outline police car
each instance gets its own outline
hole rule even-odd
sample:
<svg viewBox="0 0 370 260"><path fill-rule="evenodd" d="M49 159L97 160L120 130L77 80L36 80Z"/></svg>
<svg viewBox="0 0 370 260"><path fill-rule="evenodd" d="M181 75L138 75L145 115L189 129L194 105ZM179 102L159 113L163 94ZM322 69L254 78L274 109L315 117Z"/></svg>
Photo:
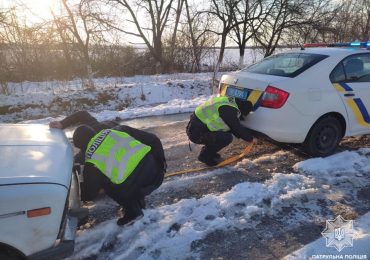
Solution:
<svg viewBox="0 0 370 260"><path fill-rule="evenodd" d="M251 129L262 133L279 142L292 143L302 143L308 153L314 156L326 156L332 154L343 137L370 133L370 42L355 42L351 43L327 44L307 44L300 50L275 55L267 58L240 71L222 76L219 89L221 95L231 96L249 100L254 104L253 112L244 120L243 124Z"/></svg>

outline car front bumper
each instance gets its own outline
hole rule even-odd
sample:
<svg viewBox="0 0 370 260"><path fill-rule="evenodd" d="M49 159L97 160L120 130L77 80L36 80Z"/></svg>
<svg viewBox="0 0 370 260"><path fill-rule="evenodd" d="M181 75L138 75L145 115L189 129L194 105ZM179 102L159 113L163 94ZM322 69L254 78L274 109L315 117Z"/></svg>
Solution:
<svg viewBox="0 0 370 260"><path fill-rule="evenodd" d="M79 220L82 219L88 215L88 210L80 207L79 181L76 173L73 173L72 178L71 185L69 193L68 202L68 211L64 219L61 232L62 235L59 240L54 246L33 254L27 257L27 259L34 260L38 260L61 259L66 258L72 255L74 251L75 239L77 229Z"/></svg>
<svg viewBox="0 0 370 260"><path fill-rule="evenodd" d="M64 236L62 240L59 243L52 247L28 256L27 259L33 260L37 260L58 259L62 259L68 257L72 255L74 251L75 237L75 233L77 229L78 222L78 218L76 217L67 216L66 220L66 224L64 232Z"/></svg>

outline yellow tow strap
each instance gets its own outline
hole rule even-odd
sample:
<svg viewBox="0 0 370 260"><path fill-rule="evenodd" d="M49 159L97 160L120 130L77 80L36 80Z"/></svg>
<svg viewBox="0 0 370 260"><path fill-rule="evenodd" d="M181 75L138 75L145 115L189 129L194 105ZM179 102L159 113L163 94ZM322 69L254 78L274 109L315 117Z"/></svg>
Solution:
<svg viewBox="0 0 370 260"><path fill-rule="evenodd" d="M215 166L210 166L198 168L189 169L176 172L170 173L165 174L165 178L188 173L197 172L209 169L219 168L230 164L239 160L244 157L249 153L251 152L254 145L255 143L256 145L256 141L253 141L238 155L231 157L221 162Z"/></svg>

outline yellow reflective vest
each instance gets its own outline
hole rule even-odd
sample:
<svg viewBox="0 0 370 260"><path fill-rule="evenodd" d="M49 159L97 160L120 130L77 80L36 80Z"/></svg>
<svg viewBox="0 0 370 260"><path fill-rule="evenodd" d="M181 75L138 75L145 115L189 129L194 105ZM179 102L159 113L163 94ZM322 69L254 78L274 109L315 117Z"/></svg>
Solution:
<svg viewBox="0 0 370 260"><path fill-rule="evenodd" d="M222 119L219 114L218 109L222 106L230 106L236 108L240 114L239 108L236 103L234 98L231 98L223 96L221 97L214 97L207 101L203 104L197 107L195 111L195 115L206 125L209 130L213 132L216 131L229 131L230 129L226 123Z"/></svg>
<svg viewBox="0 0 370 260"><path fill-rule="evenodd" d="M86 154L86 161L93 164L106 176L115 184L121 184L130 176L140 162L151 149L151 147L143 144L126 133L116 130L106 129L101 131L92 138L87 147Z"/></svg>

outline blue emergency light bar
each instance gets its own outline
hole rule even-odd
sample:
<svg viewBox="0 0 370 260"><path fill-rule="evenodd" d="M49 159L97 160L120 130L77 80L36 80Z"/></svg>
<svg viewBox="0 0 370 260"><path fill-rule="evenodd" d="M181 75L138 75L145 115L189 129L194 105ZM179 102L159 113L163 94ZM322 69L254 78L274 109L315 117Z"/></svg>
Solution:
<svg viewBox="0 0 370 260"><path fill-rule="evenodd" d="M307 43L302 46L306 48L311 47L356 47L370 49L370 41L366 41L368 42L356 42L338 43Z"/></svg>
<svg viewBox="0 0 370 260"><path fill-rule="evenodd" d="M360 47L361 46L361 42L352 42L351 41L350 46L355 47Z"/></svg>

